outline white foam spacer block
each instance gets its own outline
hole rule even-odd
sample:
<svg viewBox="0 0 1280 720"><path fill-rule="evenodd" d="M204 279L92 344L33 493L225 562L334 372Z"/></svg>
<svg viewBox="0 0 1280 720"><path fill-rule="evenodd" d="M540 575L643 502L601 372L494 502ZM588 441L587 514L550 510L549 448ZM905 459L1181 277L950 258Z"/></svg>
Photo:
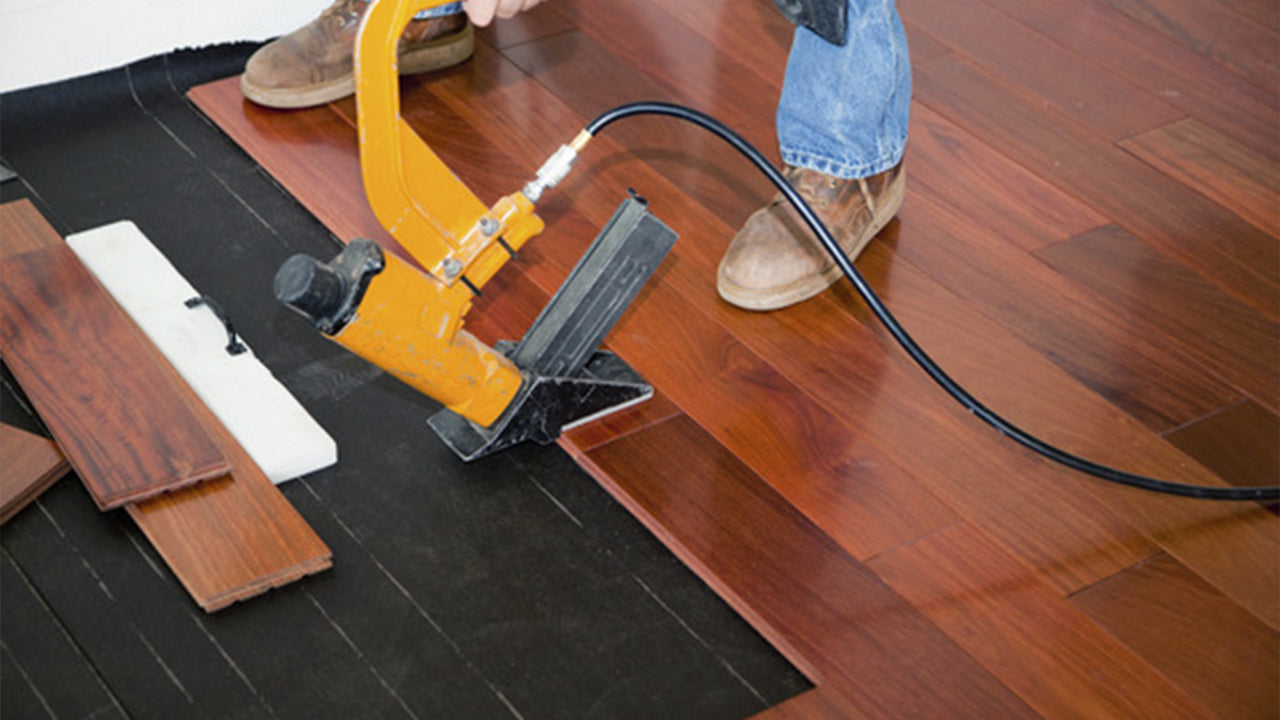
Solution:
<svg viewBox="0 0 1280 720"><path fill-rule="evenodd" d="M337 463L336 443L249 349L235 356L226 351L228 336L222 323L208 307L187 308L185 301L200 295L131 221L122 221L66 237L68 244L272 481L278 483Z"/></svg>

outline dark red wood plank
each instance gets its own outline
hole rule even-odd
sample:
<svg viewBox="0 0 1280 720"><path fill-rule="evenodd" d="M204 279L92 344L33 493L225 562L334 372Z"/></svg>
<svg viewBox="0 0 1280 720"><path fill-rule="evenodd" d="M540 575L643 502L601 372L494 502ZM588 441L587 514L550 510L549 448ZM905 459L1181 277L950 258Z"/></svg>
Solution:
<svg viewBox="0 0 1280 720"><path fill-rule="evenodd" d="M1280 65L1277 61L1277 44L1280 40L1274 28L1266 28L1218 3L1199 0L1104 0L1119 11L1168 36L1199 53L1248 77L1261 86L1274 89L1280 86Z"/></svg>
<svg viewBox="0 0 1280 720"><path fill-rule="evenodd" d="M997 139L1004 152L1103 213L1130 232L1200 272L1268 318L1275 318L1280 304L1280 248L1275 239L1224 208L1054 112L958 59L949 56L915 66L916 98L970 133Z"/></svg>
<svg viewBox="0 0 1280 720"><path fill-rule="evenodd" d="M1242 394L1187 353L1171 348L1167 342L1151 339L1144 327L1126 314L1113 312L1097 295L1061 276L1027 251L1049 243L1039 242L1023 250L1024 240L1003 233L1004 194L994 182L985 186L993 200L984 205L963 195L966 182L953 183L944 169L960 165L972 154L966 149L981 142L944 121L926 108L919 109L914 126L911 169L924 168L910 177L917 184L900 216L910 235L903 234L896 247L898 256L907 259L957 295L977 305L1078 380L1159 433L1177 427L1239 401ZM958 194L962 207L951 202Z"/></svg>
<svg viewBox="0 0 1280 720"><path fill-rule="evenodd" d="M836 691L869 718L1035 717L1033 713L862 565L850 558L730 453L709 440L700 428L686 419L677 418L602 446L587 455L598 479L654 531L798 664L821 679L823 688ZM680 458L674 466L665 458Z"/></svg>
<svg viewBox="0 0 1280 720"><path fill-rule="evenodd" d="M1280 477L1280 421L1275 414L1250 401L1246 400L1220 412L1191 423L1165 435L1168 440L1224 479L1236 485L1274 486Z"/></svg>
<svg viewBox="0 0 1280 720"><path fill-rule="evenodd" d="M0 266L0 336L6 361L100 509L110 509L228 473L230 466L206 428L183 403L177 401L179 384L163 372L163 363L144 336L66 246L61 243L4 258ZM24 210L6 205L3 218Z"/></svg>
<svg viewBox="0 0 1280 720"><path fill-rule="evenodd" d="M1280 355L1280 328L1275 321L1265 318L1189 268L1170 259L1118 227L1108 226L1037 251L1037 255L1059 272L1095 292L1115 314L1150 326L1149 337L1168 337L1203 364L1275 413L1280 407L1280 368L1275 361Z"/></svg>
<svg viewBox="0 0 1280 720"><path fill-rule="evenodd" d="M933 35L946 45L992 73L1035 94L1045 104L1077 120L1107 138L1118 139L1182 118L1183 112L1154 94L1115 75L1086 57L1049 39L1004 13L982 2L958 3L941 0L901 0L898 4L901 13L918 27Z"/></svg>
<svg viewBox="0 0 1280 720"><path fill-rule="evenodd" d="M1195 120L1190 118L1126 139L1120 145L1147 162L1215 200L1273 236L1280 237L1280 176L1275 162Z"/></svg>
<svg viewBox="0 0 1280 720"><path fill-rule="evenodd" d="M1080 720L1127 720L1131 718L1209 718L1213 716L1168 679L1070 605L1068 601L970 525L959 525L874 559L869 566L1045 718L1076 718Z"/></svg>
<svg viewBox="0 0 1280 720"><path fill-rule="evenodd" d="M1071 47L1108 70L1144 87L1190 115L1272 159L1280 158L1280 141L1275 128L1275 118L1280 106L1276 87L1265 87L1258 84L1099 0L984 0L1066 46ZM1274 13L1280 6L1266 0Z"/></svg>
<svg viewBox="0 0 1280 720"><path fill-rule="evenodd" d="M1172 557L1163 554L1073 596L1070 602L1152 664L1187 693L1222 718L1275 718L1280 711L1280 635L1247 613Z"/></svg>

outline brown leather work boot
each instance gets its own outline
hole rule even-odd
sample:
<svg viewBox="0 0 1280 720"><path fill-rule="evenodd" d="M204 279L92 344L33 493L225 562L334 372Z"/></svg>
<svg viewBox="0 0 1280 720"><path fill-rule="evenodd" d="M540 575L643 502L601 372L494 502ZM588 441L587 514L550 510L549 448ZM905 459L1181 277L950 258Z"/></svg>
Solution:
<svg viewBox="0 0 1280 720"><path fill-rule="evenodd" d="M368 4L365 0L337 0L312 22L259 48L248 61L240 83L242 94L255 103L276 108L299 108L320 105L354 93L353 59L356 34ZM472 55L474 47L473 31L464 14L460 13L436 18L410 21L400 40L398 65L400 74L415 74L449 67L463 62Z"/></svg>
<svg viewBox="0 0 1280 720"><path fill-rule="evenodd" d="M812 297L828 287L840 277L841 271L788 202L779 194L771 203L755 212L747 221L732 241L718 268L717 288L722 299L750 311L779 309ZM853 260L897 212L903 199L905 176L901 162L891 170L863 179L846 180L803 168L785 167L783 174L831 231L840 247Z"/></svg>

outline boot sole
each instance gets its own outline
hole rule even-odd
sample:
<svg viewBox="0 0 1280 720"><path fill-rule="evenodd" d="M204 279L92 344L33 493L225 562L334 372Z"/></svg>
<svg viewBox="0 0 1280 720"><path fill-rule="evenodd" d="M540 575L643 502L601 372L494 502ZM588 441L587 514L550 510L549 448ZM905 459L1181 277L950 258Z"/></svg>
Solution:
<svg viewBox="0 0 1280 720"><path fill-rule="evenodd" d="M281 109L296 109L318 106L355 94L354 72L326 82L291 88L272 88L254 84L242 74L240 80L241 93L248 99L259 105ZM466 61L474 53L474 32L469 23L464 29L454 34L438 38L401 53L398 60L400 75L412 75L451 67Z"/></svg>
<svg viewBox="0 0 1280 720"><path fill-rule="evenodd" d="M820 274L806 277L764 293L757 289L746 289L728 281L718 272L717 289L722 299L742 309L757 311L769 311L783 308L810 298L822 292L836 282L843 274L838 265ZM904 197L906 172L904 168L883 193L881 206L873 216L871 224L850 248L842 248L851 259L855 259L869 243L893 218L900 208Z"/></svg>

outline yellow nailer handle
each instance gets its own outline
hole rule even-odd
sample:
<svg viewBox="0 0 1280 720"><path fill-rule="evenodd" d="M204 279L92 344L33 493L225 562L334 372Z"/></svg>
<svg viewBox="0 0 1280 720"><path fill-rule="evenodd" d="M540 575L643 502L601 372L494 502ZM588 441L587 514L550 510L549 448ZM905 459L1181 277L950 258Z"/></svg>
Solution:
<svg viewBox="0 0 1280 720"><path fill-rule="evenodd" d="M400 38L409 21L420 10L445 4L445 0L376 0L370 5L357 36L354 67L361 170L366 193L377 219L414 258L437 278L446 278L444 262L458 251L467 235L487 209L401 117L397 49Z"/></svg>

